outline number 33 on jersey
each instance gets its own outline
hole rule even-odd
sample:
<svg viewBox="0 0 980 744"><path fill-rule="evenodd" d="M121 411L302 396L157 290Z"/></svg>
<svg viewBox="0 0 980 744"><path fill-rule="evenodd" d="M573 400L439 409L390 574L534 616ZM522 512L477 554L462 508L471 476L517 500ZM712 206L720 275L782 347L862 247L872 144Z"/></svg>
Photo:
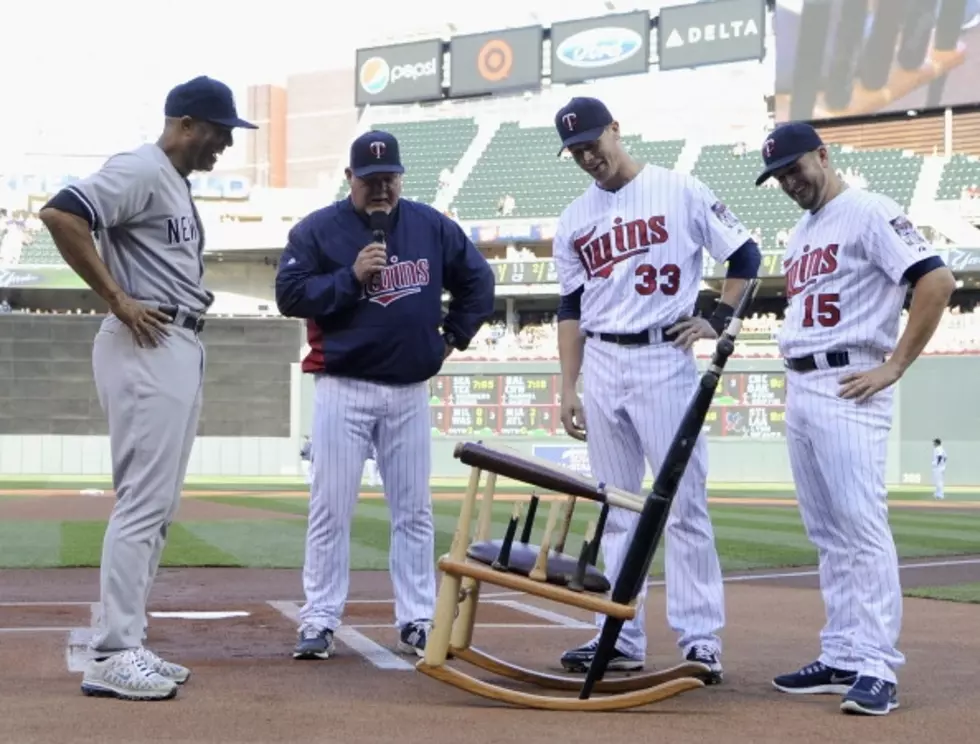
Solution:
<svg viewBox="0 0 980 744"><path fill-rule="evenodd" d="M872 349L887 354L893 351L899 330L900 314L909 287L901 279L910 266L936 253L907 218L898 204L886 196L849 187L815 213L804 213L791 235L783 259L783 269L788 304L779 337L780 351L784 357L799 357L837 349L856 348Z"/></svg>
<svg viewBox="0 0 980 744"><path fill-rule="evenodd" d="M635 178L615 192L605 191L594 183L564 210L558 222L554 243L554 254L561 294L568 295L583 287L580 327L586 332L630 334L653 328L667 328L683 316L693 314L702 278L704 247L717 262L723 263L751 237L745 228L705 184L693 177L647 163Z"/></svg>

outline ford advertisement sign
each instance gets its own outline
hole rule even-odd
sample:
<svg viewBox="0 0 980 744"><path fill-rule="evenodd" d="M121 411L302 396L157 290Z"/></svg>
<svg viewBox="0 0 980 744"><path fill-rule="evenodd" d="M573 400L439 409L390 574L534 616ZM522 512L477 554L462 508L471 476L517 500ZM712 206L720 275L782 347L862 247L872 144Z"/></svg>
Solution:
<svg viewBox="0 0 980 744"><path fill-rule="evenodd" d="M442 41L437 39L378 48L360 49L356 52L355 76L355 105L405 103L438 99L442 97L443 68Z"/></svg>
<svg viewBox="0 0 980 744"><path fill-rule="evenodd" d="M649 67L650 43L650 17L648 12L642 11L596 18L556 23L551 27L551 80L557 83L575 83L597 78L646 73Z"/></svg>

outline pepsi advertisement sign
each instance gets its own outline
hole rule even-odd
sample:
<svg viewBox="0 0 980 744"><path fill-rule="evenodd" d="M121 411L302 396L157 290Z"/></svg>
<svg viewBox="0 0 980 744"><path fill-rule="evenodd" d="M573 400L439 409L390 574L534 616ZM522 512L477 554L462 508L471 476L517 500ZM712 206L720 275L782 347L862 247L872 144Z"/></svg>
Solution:
<svg viewBox="0 0 980 744"><path fill-rule="evenodd" d="M437 39L395 45L357 50L355 68L355 105L408 103L429 100L436 100L442 98L443 66L442 40Z"/></svg>
<svg viewBox="0 0 980 744"><path fill-rule="evenodd" d="M647 11L610 15L598 18L556 23L551 26L551 80L557 83L575 83L599 78L644 73L649 70L650 42L650 17Z"/></svg>

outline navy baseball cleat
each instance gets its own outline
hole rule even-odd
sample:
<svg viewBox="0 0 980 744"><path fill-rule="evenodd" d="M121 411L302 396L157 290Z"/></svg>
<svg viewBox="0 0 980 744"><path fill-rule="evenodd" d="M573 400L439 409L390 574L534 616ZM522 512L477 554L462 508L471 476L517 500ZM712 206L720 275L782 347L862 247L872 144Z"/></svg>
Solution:
<svg viewBox="0 0 980 744"><path fill-rule="evenodd" d="M561 664L566 671L578 673L586 673L594 659L598 646L599 641L597 637L583 646L566 651L560 659ZM623 653L619 649L615 649L607 667L608 671L638 671L643 669L645 661L641 658L633 657Z"/></svg>
<svg viewBox="0 0 980 744"><path fill-rule="evenodd" d="M845 695L840 707L843 712L848 713L882 716L899 707L897 692L897 685L876 677L861 675Z"/></svg>
<svg viewBox="0 0 980 744"><path fill-rule="evenodd" d="M859 677L856 672L833 668L817 661L791 673L777 676L772 681L774 687L783 692L793 694L846 694Z"/></svg>
<svg viewBox="0 0 980 744"><path fill-rule="evenodd" d="M293 658L299 660L321 660L328 659L335 649L334 634L332 630L305 625L300 629L297 642L293 652Z"/></svg>
<svg viewBox="0 0 980 744"><path fill-rule="evenodd" d="M720 684L723 680L723 671L718 652L710 647L700 645L696 645L689 650L685 658L687 661L705 664L709 669L709 674L703 681L708 685Z"/></svg>
<svg viewBox="0 0 980 744"><path fill-rule="evenodd" d="M397 647L400 652L408 654L415 654L420 657L424 656L427 638L429 632L431 627L431 621L422 619L413 621L402 626Z"/></svg>

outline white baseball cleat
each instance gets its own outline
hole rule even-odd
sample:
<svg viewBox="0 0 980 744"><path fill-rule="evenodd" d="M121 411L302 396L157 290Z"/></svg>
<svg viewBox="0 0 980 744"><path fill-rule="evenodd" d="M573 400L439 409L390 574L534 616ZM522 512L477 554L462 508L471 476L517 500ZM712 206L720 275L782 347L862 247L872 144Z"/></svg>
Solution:
<svg viewBox="0 0 980 744"><path fill-rule="evenodd" d="M113 697L126 700L165 700L175 698L178 688L177 683L164 677L149 667L138 649L134 649L113 655L103 660L90 662L82 680L81 691L88 696Z"/></svg>
<svg viewBox="0 0 980 744"><path fill-rule="evenodd" d="M142 659L146 666L165 678L170 680L179 685L184 684L189 678L191 673L189 669L181 665L171 662L165 660L146 648L140 648L135 651Z"/></svg>

